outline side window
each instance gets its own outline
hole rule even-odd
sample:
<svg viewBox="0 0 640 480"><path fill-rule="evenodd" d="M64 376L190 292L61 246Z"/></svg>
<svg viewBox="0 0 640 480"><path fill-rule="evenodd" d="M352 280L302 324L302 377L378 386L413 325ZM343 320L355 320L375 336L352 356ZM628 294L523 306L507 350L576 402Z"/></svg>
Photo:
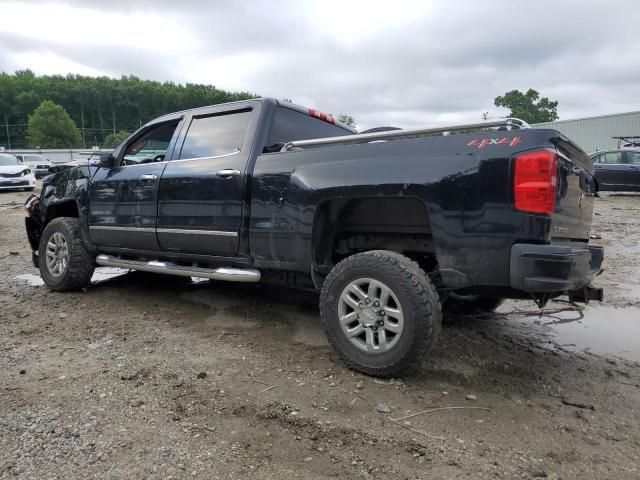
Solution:
<svg viewBox="0 0 640 480"><path fill-rule="evenodd" d="M597 163L599 163L598 164L602 162L602 156L603 155L599 154L592 157L592 161L594 164Z"/></svg>
<svg viewBox="0 0 640 480"><path fill-rule="evenodd" d="M132 165L155 162L164 161L170 143L179 121L178 120L168 123L162 124L149 130L141 136L133 139L126 147L121 165Z"/></svg>
<svg viewBox="0 0 640 480"><path fill-rule="evenodd" d="M351 135L352 132L330 123L324 121L301 112L284 107L277 107L272 127L267 145L265 145L265 151L278 151L277 145L297 140L301 140L321 138Z"/></svg>
<svg viewBox="0 0 640 480"><path fill-rule="evenodd" d="M214 157L237 152L241 149L251 114L250 110L211 116L193 118L186 135L179 157L181 159Z"/></svg>
<svg viewBox="0 0 640 480"><path fill-rule="evenodd" d="M615 152L607 152L603 154L602 154L600 163L611 164L619 164L623 163L622 160L622 153L618 151L613 151Z"/></svg>
<svg viewBox="0 0 640 480"><path fill-rule="evenodd" d="M640 165L640 152L629 152L629 163L636 165Z"/></svg>

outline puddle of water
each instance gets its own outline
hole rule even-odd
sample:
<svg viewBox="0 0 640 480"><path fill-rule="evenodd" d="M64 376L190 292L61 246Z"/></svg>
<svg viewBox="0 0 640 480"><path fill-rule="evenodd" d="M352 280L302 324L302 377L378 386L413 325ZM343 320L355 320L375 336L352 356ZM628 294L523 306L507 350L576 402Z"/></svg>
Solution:
<svg viewBox="0 0 640 480"><path fill-rule="evenodd" d="M578 312L562 312L555 314L554 318L546 316L541 317L527 317L524 321L538 323L550 329L550 334L554 343L568 350L589 352L612 355L640 362L640 308L634 307L619 308L602 306L588 306L583 312L583 319Z"/></svg>
<svg viewBox="0 0 640 480"><path fill-rule="evenodd" d="M96 269L91 279L92 283L101 282L128 273L129 270L119 268L105 267L101 267ZM42 286L44 283L40 275L30 274L23 274L13 277L19 281L25 283L31 286Z"/></svg>
<svg viewBox="0 0 640 480"><path fill-rule="evenodd" d="M624 283L611 283L619 289L627 296L634 299L640 298L640 284Z"/></svg>

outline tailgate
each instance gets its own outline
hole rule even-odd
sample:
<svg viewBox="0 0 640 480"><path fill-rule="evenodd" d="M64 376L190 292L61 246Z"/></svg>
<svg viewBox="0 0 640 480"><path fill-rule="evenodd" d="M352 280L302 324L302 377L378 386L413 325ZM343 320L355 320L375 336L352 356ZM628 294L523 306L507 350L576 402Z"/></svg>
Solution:
<svg viewBox="0 0 640 480"><path fill-rule="evenodd" d="M558 156L558 180L555 212L551 217L551 238L564 241L575 240L588 241L592 219L594 197L596 192L596 184L593 176L594 170L593 164L587 154L565 139L559 138L556 144Z"/></svg>

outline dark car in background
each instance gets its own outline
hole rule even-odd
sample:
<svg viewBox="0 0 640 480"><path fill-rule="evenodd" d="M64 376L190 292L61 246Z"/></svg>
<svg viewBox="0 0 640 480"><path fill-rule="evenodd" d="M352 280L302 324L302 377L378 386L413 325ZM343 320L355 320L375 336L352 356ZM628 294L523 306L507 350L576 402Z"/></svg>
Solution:
<svg viewBox="0 0 640 480"><path fill-rule="evenodd" d="M599 191L640 191L640 149L617 149L615 150L596 152L590 155L595 167L595 177L598 184Z"/></svg>

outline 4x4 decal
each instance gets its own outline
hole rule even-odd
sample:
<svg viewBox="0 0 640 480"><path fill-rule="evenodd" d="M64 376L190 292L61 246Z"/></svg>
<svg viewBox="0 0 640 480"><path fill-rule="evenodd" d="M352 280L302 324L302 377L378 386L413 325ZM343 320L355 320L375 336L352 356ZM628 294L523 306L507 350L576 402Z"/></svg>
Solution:
<svg viewBox="0 0 640 480"><path fill-rule="evenodd" d="M488 145L504 145L515 146L523 142L520 137L516 136L516 137L490 138L486 137L482 139L475 139L469 142L467 146L476 146L479 148L483 148Z"/></svg>

